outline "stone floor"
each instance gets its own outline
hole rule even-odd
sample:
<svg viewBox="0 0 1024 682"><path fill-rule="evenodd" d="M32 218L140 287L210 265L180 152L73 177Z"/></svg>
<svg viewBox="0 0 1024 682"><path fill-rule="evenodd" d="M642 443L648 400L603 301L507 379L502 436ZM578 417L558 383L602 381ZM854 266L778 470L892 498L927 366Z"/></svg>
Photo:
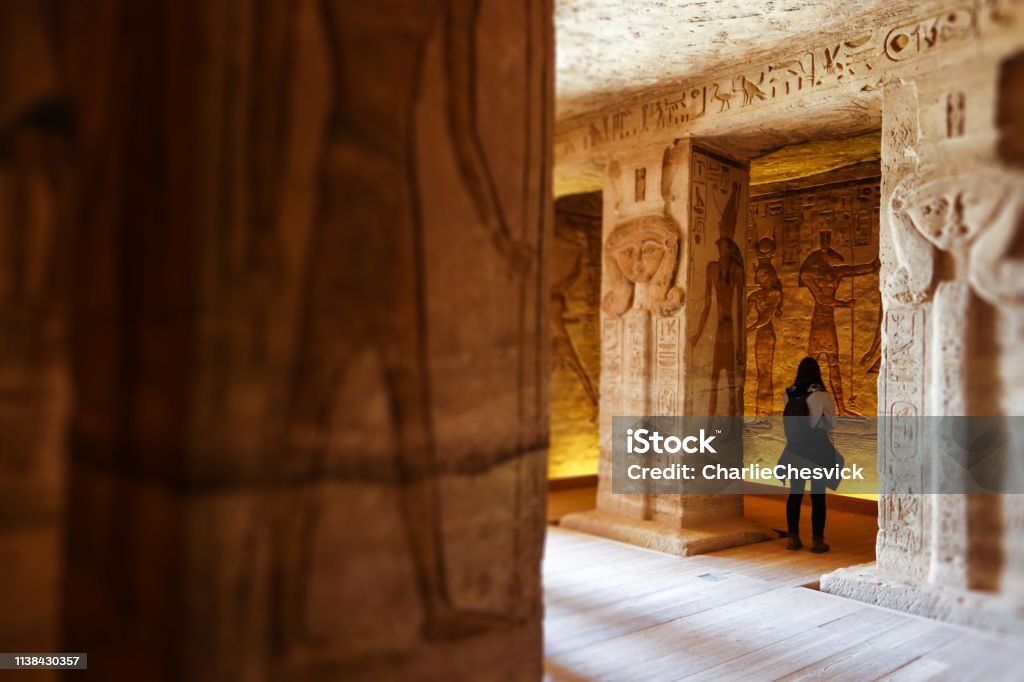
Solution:
<svg viewBox="0 0 1024 682"><path fill-rule="evenodd" d="M836 550L820 557L805 551L788 553L781 540L692 557L680 558L550 526L544 564L545 602L546 680L812 679L1024 679L1019 663L1024 644L802 588L833 568L873 559L874 518L861 514L830 510L829 539ZM777 520L784 499L748 498L747 513L762 522Z"/></svg>

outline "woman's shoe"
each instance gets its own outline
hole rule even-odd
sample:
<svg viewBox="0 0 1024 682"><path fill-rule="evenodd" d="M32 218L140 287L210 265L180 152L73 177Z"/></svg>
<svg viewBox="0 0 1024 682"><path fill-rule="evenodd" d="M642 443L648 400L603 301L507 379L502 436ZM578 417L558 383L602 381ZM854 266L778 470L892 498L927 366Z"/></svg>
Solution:
<svg viewBox="0 0 1024 682"><path fill-rule="evenodd" d="M798 535L794 534L790 536L787 545L787 550L798 550L802 547L802 543L800 540Z"/></svg>
<svg viewBox="0 0 1024 682"><path fill-rule="evenodd" d="M813 543L810 552L818 554L827 552L830 550L830 546L824 542L823 538L818 537L813 539Z"/></svg>

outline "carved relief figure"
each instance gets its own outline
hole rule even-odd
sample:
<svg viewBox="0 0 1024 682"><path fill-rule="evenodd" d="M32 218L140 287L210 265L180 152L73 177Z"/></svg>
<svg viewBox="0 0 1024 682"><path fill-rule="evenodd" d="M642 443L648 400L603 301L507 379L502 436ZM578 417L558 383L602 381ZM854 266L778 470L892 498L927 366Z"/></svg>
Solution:
<svg viewBox="0 0 1024 682"><path fill-rule="evenodd" d="M775 254L775 241L770 237L763 237L757 241L758 266L755 271L755 281L759 288L748 296L746 316L749 319L751 310L755 311L756 317L747 328L747 334L756 332L754 349L757 371L757 384L755 414L760 417L771 416L774 390L772 377L776 339L773 317L781 317L783 304L782 283L770 259Z"/></svg>
<svg viewBox="0 0 1024 682"><path fill-rule="evenodd" d="M743 96L742 106L747 106L754 103L757 100L763 100L767 98L766 93L760 88L758 84L752 81L743 74L736 79L739 83L739 87L736 87L735 82L733 90L741 92ZM763 73L761 79L763 81Z"/></svg>
<svg viewBox="0 0 1024 682"><path fill-rule="evenodd" d="M513 271L522 276L529 272L535 258L532 245L521 240L514 235L498 194L497 184L479 132L478 115L474 99L476 73L474 67L476 56L476 30L479 10L478 3L462 0L445 3L443 11L446 26L444 49L448 83L447 98L448 124L461 176L481 222L491 242Z"/></svg>
<svg viewBox="0 0 1024 682"><path fill-rule="evenodd" d="M731 100L735 93L733 92L722 92L719 83L716 82L713 86L713 91L712 98L720 103L719 112L729 109L731 105Z"/></svg>
<svg viewBox="0 0 1024 682"><path fill-rule="evenodd" d="M363 163L359 183L348 188L352 195L378 192L380 187L393 187L407 199L379 207L380 232L370 238L350 226L366 219L366 197L353 202L335 192L323 192L318 232L311 240L319 246L310 252L309 271L333 274L308 279L306 313L299 333L303 350L292 382L286 439L307 459L311 480L320 480L328 464L332 412L348 390L364 396L378 390L392 407L379 432L395 434L394 463L397 478L409 482L397 488L400 517L407 541L410 564L424 613L421 630L428 639L441 639L481 630L508 616L507 609L469 609L459 603L451 559L445 550L443 509L438 481L438 449L428 381L426 330L395 332L409 318L427 319L424 300L409 283L427 275L422 252L412 248L428 230L420 213L421 206L416 108L417 82L429 63L427 46L440 39L446 89L443 104L452 155L478 224L496 254L485 256L517 278L536 271L534 246L522 240L510 227L510 208L499 199L500 178L495 177L479 127L480 116L475 106L478 20L477 2L453 0L431 6L416 22L401 23L397 17L382 17L376 29L382 37L365 56L380 65L380 79L390 82L394 106L350 107L350 90L357 91L339 72L350 58L348 41L327 40L329 82L335 85L321 169L322 184L329 188L337 177L352 178L352 163ZM303 501L296 532L288 534L288 562L277 599L284 614L283 635L285 644L307 646L314 642L306 612L318 598L307 575L317 550L326 498L317 486ZM356 300L350 291L367 290L380 275L370 257L343 277L334 276L357 239L363 244L387 244L411 273L408 279L384 278L382 298L394 302L394 311L382 312L363 297ZM362 16L342 2L316 5L326 35L335 36L358 27ZM398 131L386 150L398 163L381 163L381 149L363 140L354 141L346 131L372 122L384 129ZM347 324L342 316L322 313L326 310L366 311L358 325ZM405 52L393 50L397 34L411 48Z"/></svg>
<svg viewBox="0 0 1024 682"><path fill-rule="evenodd" d="M568 315L569 304L567 292L577 280L582 270L583 249L579 248L576 252L573 266L569 274L552 286L551 303L552 369L568 369L575 373L590 400L594 411L591 418L597 418L598 395L591 376L583 364L577 347L569 331L567 323L579 320Z"/></svg>
<svg viewBox="0 0 1024 682"><path fill-rule="evenodd" d="M992 303L1018 305L1024 297L1020 283L1020 260L1013 254L1018 225L1017 219L1022 203L1022 181L1003 171L977 171L968 177L962 176L944 177L915 186L905 182L896 188L890 201L890 211L895 238L905 252L917 245L917 269L926 271L927 277L918 277L910 293L925 293L932 284L933 256L930 249L921 249L915 242L923 239L967 265L956 276L965 274L978 295Z"/></svg>
<svg viewBox="0 0 1024 682"><path fill-rule="evenodd" d="M713 297L716 303L717 319L714 340L709 415L717 414L717 401L718 383L721 373L725 371L729 397L728 414L736 414L738 409L736 369L743 364L741 336L739 326L742 322L743 308L744 269L741 251L731 237L735 232L740 192L739 183L733 182L730 197L723 212L719 227L721 236L716 242L719 258L708 263L706 271L706 291L704 303L696 332L691 340L695 345L702 335L709 315Z"/></svg>
<svg viewBox="0 0 1024 682"><path fill-rule="evenodd" d="M809 255L800 267L799 283L810 290L814 303L808 347L808 355L828 365L831 388L839 416L856 414L845 405L839 359L839 351L835 320L835 308L851 307L852 300L843 300L835 298L841 280L854 276L873 274L879 271L880 263L877 257L869 263L847 265L839 252L831 248L831 230L824 230L819 233L820 248Z"/></svg>
<svg viewBox="0 0 1024 682"><path fill-rule="evenodd" d="M672 219L657 215L638 218L620 224L610 233L605 246L605 275L608 281L608 291L602 300L602 307L608 315L620 316L632 308L652 311L663 316L673 315L682 308L683 292L675 283L679 257L679 228Z"/></svg>

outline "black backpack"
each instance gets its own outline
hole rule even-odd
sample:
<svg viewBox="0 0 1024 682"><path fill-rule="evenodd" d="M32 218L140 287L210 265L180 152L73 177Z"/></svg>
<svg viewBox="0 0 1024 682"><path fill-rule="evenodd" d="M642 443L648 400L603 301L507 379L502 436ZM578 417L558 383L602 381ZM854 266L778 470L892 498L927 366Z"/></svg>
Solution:
<svg viewBox="0 0 1024 682"><path fill-rule="evenodd" d="M798 447L807 444L811 435L810 430L809 409L807 401L810 392L797 390L787 390L788 399L784 407L783 416L784 428L788 444Z"/></svg>

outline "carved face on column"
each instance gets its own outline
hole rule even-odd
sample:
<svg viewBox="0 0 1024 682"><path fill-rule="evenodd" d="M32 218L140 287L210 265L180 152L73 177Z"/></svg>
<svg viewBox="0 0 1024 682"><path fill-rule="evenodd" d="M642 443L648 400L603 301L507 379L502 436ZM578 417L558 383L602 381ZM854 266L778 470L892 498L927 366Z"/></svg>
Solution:
<svg viewBox="0 0 1024 682"><path fill-rule="evenodd" d="M619 246L613 255L620 270L627 280L633 283L647 283L651 281L661 264L665 256L667 247L663 240L653 237L644 237L631 240Z"/></svg>
<svg viewBox="0 0 1024 682"><path fill-rule="evenodd" d="M986 300L997 305L1024 306L1024 263L1014 253L1021 217L1024 213L1024 176L1002 169L980 169L967 174L944 177L914 187L908 183L896 188L891 199L891 213L896 221L904 220L932 244L943 251L966 254L969 260L968 277L975 291ZM899 292L888 295L899 301Z"/></svg>
<svg viewBox="0 0 1024 682"><path fill-rule="evenodd" d="M957 176L938 179L924 184L915 190L903 189L893 194L893 210L905 212L919 232L939 249L950 251L966 245L977 235L978 231L987 225L1004 200L1004 192L1000 182L994 183L968 177Z"/></svg>
<svg viewBox="0 0 1024 682"><path fill-rule="evenodd" d="M619 224L608 237L605 246L605 273L608 283L608 291L601 305L608 314L619 316L633 306L635 287L648 286L647 304L659 314L668 315L678 311L681 304L682 292L675 284L679 255L679 229L673 220L661 215L638 218Z"/></svg>

